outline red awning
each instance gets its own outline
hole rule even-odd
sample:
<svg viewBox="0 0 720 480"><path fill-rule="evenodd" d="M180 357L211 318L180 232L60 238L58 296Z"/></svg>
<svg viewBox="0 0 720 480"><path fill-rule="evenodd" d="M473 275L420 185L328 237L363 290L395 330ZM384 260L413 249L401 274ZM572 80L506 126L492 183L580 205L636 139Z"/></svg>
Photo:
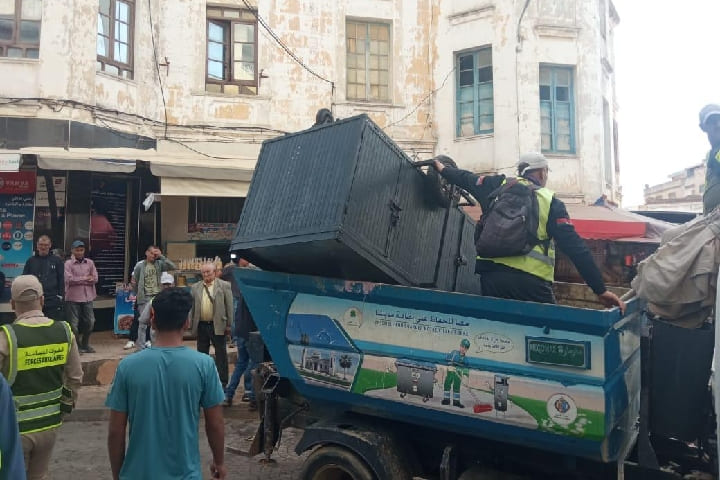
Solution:
<svg viewBox="0 0 720 480"><path fill-rule="evenodd" d="M614 207L581 205L575 204L566 204L567 210L575 229L582 238L589 239L603 239L627 242L652 243L659 243L662 233L673 226L672 224L633 213L623 209ZM480 218L482 212L480 207L464 207L467 214L476 221Z"/></svg>

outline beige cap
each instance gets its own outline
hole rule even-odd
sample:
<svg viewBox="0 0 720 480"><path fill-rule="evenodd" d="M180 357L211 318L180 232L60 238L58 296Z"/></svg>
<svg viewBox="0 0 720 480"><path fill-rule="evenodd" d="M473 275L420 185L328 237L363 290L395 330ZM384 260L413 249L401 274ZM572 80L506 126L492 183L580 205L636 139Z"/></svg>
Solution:
<svg viewBox="0 0 720 480"><path fill-rule="evenodd" d="M17 302L27 302L37 300L43 296L43 288L37 277L33 275L21 275L14 279L11 286L11 299Z"/></svg>

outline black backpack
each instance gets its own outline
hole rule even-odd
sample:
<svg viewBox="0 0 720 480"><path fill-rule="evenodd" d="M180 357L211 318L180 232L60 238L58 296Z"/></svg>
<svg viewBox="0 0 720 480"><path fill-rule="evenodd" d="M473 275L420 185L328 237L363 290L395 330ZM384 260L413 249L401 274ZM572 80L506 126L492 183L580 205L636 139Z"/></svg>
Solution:
<svg viewBox="0 0 720 480"><path fill-rule="evenodd" d="M507 257L525 255L541 242L537 237L537 233L539 222L539 209L537 196L535 192L539 187L531 183L519 182L517 178L512 178L490 194L491 201L487 210L482 216L475 229L475 243L478 256L488 258Z"/></svg>

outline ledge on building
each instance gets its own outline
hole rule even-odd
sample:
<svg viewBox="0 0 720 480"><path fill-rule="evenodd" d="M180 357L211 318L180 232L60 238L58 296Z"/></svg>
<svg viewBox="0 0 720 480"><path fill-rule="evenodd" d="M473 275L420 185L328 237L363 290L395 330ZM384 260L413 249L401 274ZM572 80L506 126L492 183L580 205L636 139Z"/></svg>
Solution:
<svg viewBox="0 0 720 480"><path fill-rule="evenodd" d="M457 136L452 140L457 143L460 142L465 142L483 139L494 138L494 132L489 132L491 133L483 133L475 135L458 137Z"/></svg>
<svg viewBox="0 0 720 480"><path fill-rule="evenodd" d="M457 25L488 17L494 15L495 7L494 3L489 3L476 8L460 12L455 14L449 15L448 19L451 25Z"/></svg>
<svg viewBox="0 0 720 480"><path fill-rule="evenodd" d="M347 100L343 102L335 102L331 105L335 106L346 107L348 106L356 108L365 109L369 111L382 111L386 109L403 109L407 106L403 104L397 104L390 102L369 102L361 101Z"/></svg>
<svg viewBox="0 0 720 480"><path fill-rule="evenodd" d="M543 37L571 39L577 39L580 29L579 27L563 25L559 25L542 23L537 23L534 28L538 36Z"/></svg>

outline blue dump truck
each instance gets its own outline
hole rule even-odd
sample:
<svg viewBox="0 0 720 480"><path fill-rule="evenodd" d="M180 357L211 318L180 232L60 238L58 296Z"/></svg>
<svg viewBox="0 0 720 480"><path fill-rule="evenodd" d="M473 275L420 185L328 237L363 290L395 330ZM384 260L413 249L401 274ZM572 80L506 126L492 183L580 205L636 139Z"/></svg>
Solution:
<svg viewBox="0 0 720 480"><path fill-rule="evenodd" d="M648 319L640 300L629 300L624 316L618 309L598 310L497 299L454 292L237 268L234 273L255 320L264 346L252 354L263 362L254 374L262 421L249 453L269 459L285 428L293 426L305 430L295 449L298 454L310 451L299 478L308 480L437 478L442 480L512 478L647 478L715 478L714 418L708 388L709 367L714 345L713 329L686 330Z"/></svg>

